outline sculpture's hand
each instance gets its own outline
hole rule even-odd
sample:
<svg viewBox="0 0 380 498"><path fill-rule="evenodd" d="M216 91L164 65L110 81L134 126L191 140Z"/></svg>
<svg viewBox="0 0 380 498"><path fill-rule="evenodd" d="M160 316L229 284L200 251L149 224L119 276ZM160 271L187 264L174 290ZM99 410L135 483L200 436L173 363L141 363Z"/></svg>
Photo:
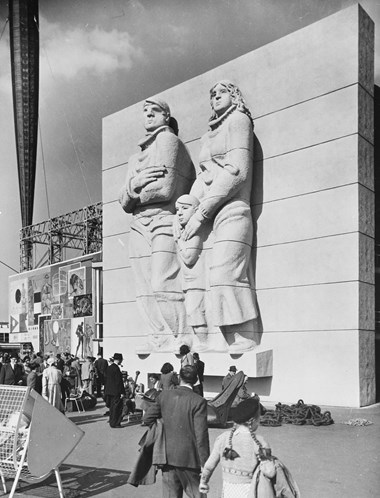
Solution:
<svg viewBox="0 0 380 498"><path fill-rule="evenodd" d="M202 493L206 493L206 495L209 491L209 485L206 483L201 481L199 485L199 492Z"/></svg>
<svg viewBox="0 0 380 498"><path fill-rule="evenodd" d="M197 212L195 212L191 218L189 220L184 230L183 234L183 238L185 241L189 239L195 235L199 230L204 220L204 218Z"/></svg>
<svg viewBox="0 0 380 498"><path fill-rule="evenodd" d="M141 171L131 180L131 184L132 188L135 192L138 192L149 184L161 178L165 175L166 170L165 166L155 166L146 168Z"/></svg>

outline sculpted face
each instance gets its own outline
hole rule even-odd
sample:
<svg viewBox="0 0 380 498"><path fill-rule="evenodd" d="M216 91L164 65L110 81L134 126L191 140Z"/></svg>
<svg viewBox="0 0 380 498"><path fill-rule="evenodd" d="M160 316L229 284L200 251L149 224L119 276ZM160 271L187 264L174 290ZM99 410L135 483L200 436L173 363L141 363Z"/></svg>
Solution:
<svg viewBox="0 0 380 498"><path fill-rule="evenodd" d="M158 104L146 102L143 109L144 117L144 125L146 130L150 132L154 131L158 128L162 126L167 125L169 118L166 113Z"/></svg>
<svg viewBox="0 0 380 498"><path fill-rule="evenodd" d="M181 227L185 227L191 217L194 213L196 209L196 206L186 203L182 203L177 202L175 207L176 207L177 216Z"/></svg>
<svg viewBox="0 0 380 498"><path fill-rule="evenodd" d="M226 87L218 83L211 91L211 104L213 109L218 116L222 115L232 104L231 95Z"/></svg>

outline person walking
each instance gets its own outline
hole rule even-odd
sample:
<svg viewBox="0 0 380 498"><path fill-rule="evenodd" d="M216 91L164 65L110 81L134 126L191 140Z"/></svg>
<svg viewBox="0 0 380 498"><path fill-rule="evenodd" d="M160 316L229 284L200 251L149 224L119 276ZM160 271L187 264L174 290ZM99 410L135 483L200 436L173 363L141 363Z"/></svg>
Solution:
<svg viewBox="0 0 380 498"><path fill-rule="evenodd" d="M222 433L216 440L212 451L202 470L199 489L204 493L209 493L208 481L220 461L222 466L223 485L222 498L248 498L254 471L260 461L265 459L266 453L270 455L269 446L261 436L256 436L255 432L259 426L260 414L260 406L259 397L244 400L236 407L231 409L230 414L234 424L231 430Z"/></svg>
<svg viewBox="0 0 380 498"><path fill-rule="evenodd" d="M106 405L109 410L109 423L111 428L117 428L121 427L123 404L122 399L126 394L121 371L119 366L123 360L123 356L119 353L115 353L112 358L112 363L108 366L105 389L105 398Z"/></svg>
<svg viewBox="0 0 380 498"><path fill-rule="evenodd" d="M197 378L196 367L188 365L180 369L180 384L178 388L174 389L163 390L160 395L144 415L144 424L151 426L157 419L162 418L166 451L166 464L162 470L163 498L182 497L184 492L190 498L199 498L203 496L199 490L200 479L199 474L209 455L209 438L207 424L207 401L192 391Z"/></svg>

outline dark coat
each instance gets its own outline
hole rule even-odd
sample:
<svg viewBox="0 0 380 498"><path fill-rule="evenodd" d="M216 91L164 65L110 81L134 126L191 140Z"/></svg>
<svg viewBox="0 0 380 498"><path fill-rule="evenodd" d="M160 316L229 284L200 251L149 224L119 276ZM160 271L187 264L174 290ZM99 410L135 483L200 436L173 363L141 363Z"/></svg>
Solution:
<svg viewBox="0 0 380 498"><path fill-rule="evenodd" d="M105 388L105 395L112 396L119 396L123 394L126 394L121 372L119 366L113 363L108 367Z"/></svg>
<svg viewBox="0 0 380 498"><path fill-rule="evenodd" d="M199 469L204 465L209 455L209 440L207 424L207 403L205 399L196 394L190 389L184 386L180 386L176 389L162 391L154 404L149 408L144 417L144 423L150 426L157 418L162 418L164 427L165 440L167 464L172 466Z"/></svg>
<svg viewBox="0 0 380 498"><path fill-rule="evenodd" d="M98 375L101 374L105 376L108 368L108 361L103 358L99 358L95 360L94 364L95 370Z"/></svg>
<svg viewBox="0 0 380 498"><path fill-rule="evenodd" d="M156 470L154 466L166 464L166 458L165 443L163 429L162 420L157 420L157 423L154 423L143 436L139 442L140 448L137 460L129 476L128 483L134 486L143 485L149 485L156 482Z"/></svg>
<svg viewBox="0 0 380 498"><path fill-rule="evenodd" d="M203 383L204 381L204 373L205 365L203 361L199 360L198 359L195 363L195 365L197 369L197 371L199 382Z"/></svg>
<svg viewBox="0 0 380 498"><path fill-rule="evenodd" d="M16 363L13 371L12 367L11 367L10 363L5 363L1 369L0 374L0 384L13 385L18 385L19 381L23 379L23 370L20 365Z"/></svg>

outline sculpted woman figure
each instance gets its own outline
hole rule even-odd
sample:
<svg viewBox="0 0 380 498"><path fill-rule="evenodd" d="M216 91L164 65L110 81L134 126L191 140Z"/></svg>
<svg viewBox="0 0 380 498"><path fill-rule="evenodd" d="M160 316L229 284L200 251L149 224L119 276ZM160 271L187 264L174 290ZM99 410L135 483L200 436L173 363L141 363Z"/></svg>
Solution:
<svg viewBox="0 0 380 498"><path fill-rule="evenodd" d="M209 131L202 137L199 164L199 171L190 193L199 199L200 203L184 229L183 237L186 241L199 232L203 224L212 223L212 248L207 257L209 274L208 279L213 317L213 325L220 327L231 351L242 352L252 349L255 345L253 329L253 320L258 317L251 265L251 253L253 234L253 225L250 204L252 181L253 157L253 124L251 115L237 86L230 82L223 80L214 85L210 91L212 114L209 124Z"/></svg>

